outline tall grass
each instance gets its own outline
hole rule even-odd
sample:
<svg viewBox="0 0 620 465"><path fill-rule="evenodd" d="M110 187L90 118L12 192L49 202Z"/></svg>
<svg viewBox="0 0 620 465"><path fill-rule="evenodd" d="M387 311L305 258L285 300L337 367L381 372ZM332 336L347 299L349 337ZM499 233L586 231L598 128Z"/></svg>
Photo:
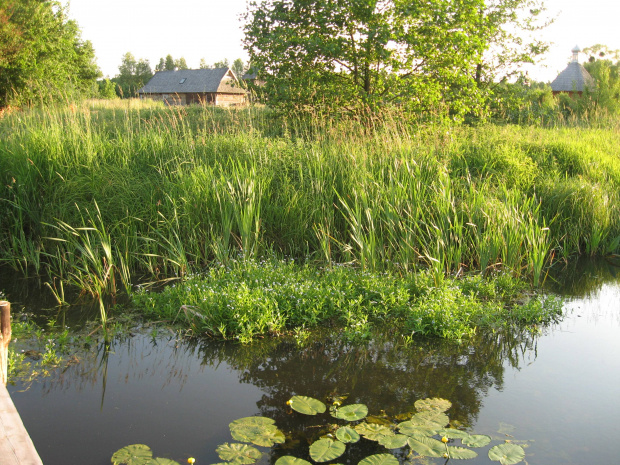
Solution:
<svg viewBox="0 0 620 465"><path fill-rule="evenodd" d="M112 292L119 279L125 285L134 279L158 279L182 276L211 263L255 259L275 254L309 260L325 266L344 261L370 271L387 270L402 274L428 268L437 283L447 276L476 271L484 274L501 268L540 285L550 257L619 252L620 237L620 134L616 126L540 128L511 126L466 127L427 123L414 125L388 115L371 123L332 120L278 121L265 109L222 110L204 107L171 108L145 103L118 103L111 108L93 101L80 106L16 112L0 119L0 259L22 272L49 273L52 277L76 283L93 295Z"/></svg>

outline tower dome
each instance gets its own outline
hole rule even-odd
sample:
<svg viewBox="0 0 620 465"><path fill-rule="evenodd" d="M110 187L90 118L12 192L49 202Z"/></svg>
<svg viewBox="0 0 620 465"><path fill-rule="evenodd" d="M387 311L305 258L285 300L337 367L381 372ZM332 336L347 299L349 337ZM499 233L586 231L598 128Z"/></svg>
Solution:
<svg viewBox="0 0 620 465"><path fill-rule="evenodd" d="M552 91L555 94L563 92L580 94L587 89L592 90L595 86L595 81L585 68L578 62L578 55L581 50L577 45L571 51L573 55L572 61L568 65L555 79L551 84Z"/></svg>

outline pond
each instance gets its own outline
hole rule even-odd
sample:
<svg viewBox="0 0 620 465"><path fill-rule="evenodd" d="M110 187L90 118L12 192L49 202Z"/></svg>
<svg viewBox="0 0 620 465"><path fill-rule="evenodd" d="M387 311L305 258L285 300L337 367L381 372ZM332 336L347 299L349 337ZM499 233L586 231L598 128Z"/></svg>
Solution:
<svg viewBox="0 0 620 465"><path fill-rule="evenodd" d="M620 269L590 264L574 266L574 278L555 289L566 296L564 321L541 331L524 331L517 334L479 334L474 340L460 345L433 341L405 341L388 333L358 344L346 341L334 334L315 339L269 339L245 346L222 342L185 340L169 330L146 327L114 337L108 345L94 336L88 347L67 358L50 375L7 387L45 465L109 464L113 452L129 444L149 444L155 456L171 458L183 464L191 455L199 465L222 462L215 451L217 445L234 442L227 424L241 417L260 415L274 419L280 429L291 436L284 445L260 449L265 453L259 463L272 463L283 454L306 458L313 423L322 424L326 421L292 412L285 403L294 394L324 399L331 395L348 395L346 403L366 403L371 413L393 415L411 411L416 400L434 396L451 400L452 406L447 413L455 424L492 437L495 445L507 439L525 446L527 464L534 465L616 463L618 459L615 443L620 407L618 388L620 380ZM367 440L350 449L336 462L353 465L366 456L387 450ZM485 448L468 464L491 464ZM445 463L441 458L416 463Z"/></svg>

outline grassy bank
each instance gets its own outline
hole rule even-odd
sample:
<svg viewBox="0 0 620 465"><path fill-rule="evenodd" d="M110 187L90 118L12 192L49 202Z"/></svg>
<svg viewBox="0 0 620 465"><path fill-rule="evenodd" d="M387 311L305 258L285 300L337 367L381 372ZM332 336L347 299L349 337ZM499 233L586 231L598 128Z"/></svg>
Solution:
<svg viewBox="0 0 620 465"><path fill-rule="evenodd" d="M164 108L150 103L119 103L116 108L93 103L56 109L15 112L0 119L0 258L23 274L45 274L59 301L63 301L63 283L75 284L93 295L112 294L133 281L179 277L216 263L229 267L234 260L292 257L322 268L344 262L360 271L405 277L423 269L437 285L446 277L464 273L500 271L540 286L551 263L580 254L601 255L620 252L620 132L617 126L543 128L489 125L472 127L426 124L408 125L390 116L373 123L318 121L303 124L273 120L267 110L256 108L234 111L206 108Z"/></svg>

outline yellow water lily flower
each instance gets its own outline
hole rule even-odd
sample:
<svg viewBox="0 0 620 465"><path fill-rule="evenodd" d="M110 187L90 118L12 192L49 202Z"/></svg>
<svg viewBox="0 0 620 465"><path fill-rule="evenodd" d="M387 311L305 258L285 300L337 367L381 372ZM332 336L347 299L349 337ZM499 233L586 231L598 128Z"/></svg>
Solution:
<svg viewBox="0 0 620 465"><path fill-rule="evenodd" d="M191 457L190 456L187 460L188 463L190 464L194 464L195 462L195 458Z"/></svg>
<svg viewBox="0 0 620 465"><path fill-rule="evenodd" d="M445 436L443 436L441 440L444 443L446 443L450 440Z"/></svg>

